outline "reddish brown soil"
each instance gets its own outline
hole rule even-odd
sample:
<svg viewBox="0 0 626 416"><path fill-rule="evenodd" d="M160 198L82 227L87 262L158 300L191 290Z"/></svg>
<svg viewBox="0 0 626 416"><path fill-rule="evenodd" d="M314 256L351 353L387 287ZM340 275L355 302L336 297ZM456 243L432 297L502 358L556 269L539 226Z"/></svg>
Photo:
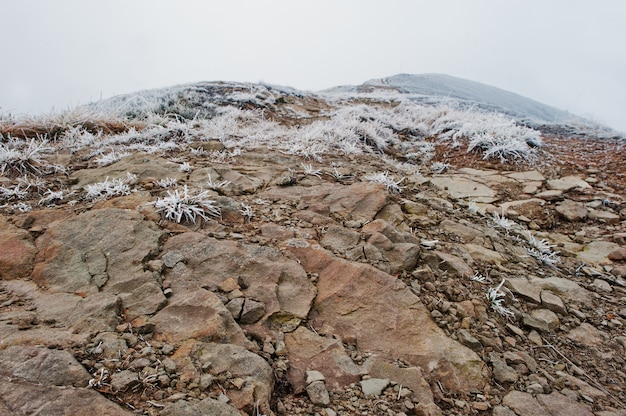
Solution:
<svg viewBox="0 0 626 416"><path fill-rule="evenodd" d="M560 177L570 175L578 175L584 177L592 175L598 179L599 185L609 192L626 195L626 141L613 139L595 139L549 136L543 138L544 145L538 149L535 161L525 162L513 160L506 165L506 169L517 171L537 168L548 178ZM483 160L481 155L476 152L467 152L464 147L451 148L447 144L437 145L434 160L447 163L456 168L466 167L470 166L476 169L491 169L502 170L503 166L497 159Z"/></svg>

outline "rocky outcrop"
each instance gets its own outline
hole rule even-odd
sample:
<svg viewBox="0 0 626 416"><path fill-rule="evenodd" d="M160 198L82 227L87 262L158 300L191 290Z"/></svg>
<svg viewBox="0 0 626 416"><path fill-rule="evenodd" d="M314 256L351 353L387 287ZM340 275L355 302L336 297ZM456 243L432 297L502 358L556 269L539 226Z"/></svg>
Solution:
<svg viewBox="0 0 626 416"><path fill-rule="evenodd" d="M318 332L354 339L359 348L390 358L389 354L419 366L439 380L448 388L464 391L484 386L487 374L483 363L472 351L446 337L432 321L428 312L419 299L400 281L367 265L356 264L337 259L318 247L299 247L306 244L292 244L291 250L298 258L307 272L319 274L318 292L309 321Z"/></svg>
<svg viewBox="0 0 626 416"><path fill-rule="evenodd" d="M8 280L28 277L32 270L34 258L37 252L30 234L25 230L19 228L7 222L5 218L0 218L0 278L3 280Z"/></svg>
<svg viewBox="0 0 626 416"><path fill-rule="evenodd" d="M287 145L291 135L270 146L270 134L212 137L222 129L214 120L197 119L191 124L125 132L121 137L102 132L106 144L132 143L132 154L118 160L67 138L55 143L55 160L67 161L69 172L43 175L49 193L39 192L33 176L16 178L8 165L2 168L0 242L0 414L99 414L196 415L382 414L391 415L619 415L626 399L624 368L626 309L626 204L622 171L586 167L560 146L545 147L532 164L497 164L432 138L418 138L410 130L393 131L395 139L380 148L363 130L358 153L348 153L350 143L335 144L332 152L317 151L319 136L299 137L294 150ZM273 123L313 123L335 104L290 95L266 109ZM435 146L433 167L417 165L402 149L416 141ZM86 196L87 190L108 178L125 189L118 195ZM188 221L167 221L162 208L167 202L188 213ZM293 119L303 111L313 111L315 117ZM17 184L33 180L26 192ZM211 215L197 214L211 205Z"/></svg>
<svg viewBox="0 0 626 416"><path fill-rule="evenodd" d="M0 402L0 410L3 414L12 415L30 415L34 414L90 416L96 414L104 414L114 416L129 416L134 413L124 409L95 391L83 388L63 387L27 383L17 380L4 378L0 379L0 394L3 398Z"/></svg>
<svg viewBox="0 0 626 416"><path fill-rule="evenodd" d="M144 268L144 262L157 252L162 233L152 222L144 221L142 215L129 210L107 208L85 213L53 224L36 242L38 252L33 271L33 279L37 284L55 292L72 293L87 296L97 293L113 294L121 298L123 307L130 318L143 314L152 314L164 306L166 301L159 283L160 276L154 274Z"/></svg>

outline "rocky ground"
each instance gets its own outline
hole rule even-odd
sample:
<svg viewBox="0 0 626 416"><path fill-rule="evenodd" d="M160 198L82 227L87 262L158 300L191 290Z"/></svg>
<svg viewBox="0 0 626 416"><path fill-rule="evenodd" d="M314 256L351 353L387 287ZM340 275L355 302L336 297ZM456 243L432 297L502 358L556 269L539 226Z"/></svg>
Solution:
<svg viewBox="0 0 626 416"><path fill-rule="evenodd" d="M233 415L568 415L626 416L626 375L624 371L626 343L626 151L621 140L547 136L532 160L503 163L483 160L480 155L433 140L438 170L419 165L411 173L377 154L325 155L322 163L268 148L256 148L218 161L191 149L224 150L219 140L199 141L167 154L132 153L109 165L95 163L79 151L59 150L52 159L68 169L46 175L47 190L68 190L63 199L45 201L33 191L19 200L32 206L31 211L6 203L0 221L0 413L16 415L185 415L208 414ZM169 194L158 182L171 177L193 189L207 189L220 214L181 223L164 218L154 201ZM84 197L84 191L107 177L130 189L119 196ZM19 175L6 169L3 184L15 184ZM298 111L316 112L322 104L310 101ZM193 169L181 171L180 160L188 161Z"/></svg>

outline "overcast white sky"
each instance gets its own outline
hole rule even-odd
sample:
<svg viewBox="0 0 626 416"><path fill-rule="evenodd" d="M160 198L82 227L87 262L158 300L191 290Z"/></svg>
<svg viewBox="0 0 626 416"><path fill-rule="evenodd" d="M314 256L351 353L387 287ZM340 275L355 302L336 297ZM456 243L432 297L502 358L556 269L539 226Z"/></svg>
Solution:
<svg viewBox="0 0 626 416"><path fill-rule="evenodd" d="M620 0L352 0L253 0L247 1L171 0L0 0L2 19L0 49L0 108L7 113L37 113L63 109L119 94L204 80L267 82L313 91L343 84L359 84L367 80L402 73L443 73L496 86L626 131L626 1Z"/></svg>

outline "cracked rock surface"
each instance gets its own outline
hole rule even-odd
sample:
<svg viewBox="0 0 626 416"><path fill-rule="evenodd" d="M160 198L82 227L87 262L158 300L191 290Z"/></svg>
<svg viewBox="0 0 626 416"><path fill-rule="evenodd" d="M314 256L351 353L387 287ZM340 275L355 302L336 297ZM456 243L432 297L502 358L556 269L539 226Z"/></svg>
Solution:
<svg viewBox="0 0 626 416"><path fill-rule="evenodd" d="M100 166L87 149L58 146L50 159L66 162L67 171L41 175L48 186L69 191L66 198L48 206L39 204L42 195L29 194L32 211L2 207L0 222L0 414L196 415L487 415L626 416L626 237L625 148L623 142L544 133L544 143L531 162L501 163L436 141L432 160L448 164L445 172L435 173L425 165L400 163L398 149L347 155L326 154L318 161L263 145L225 154L229 142L190 136L194 121L189 119L160 139L185 144L160 154L135 151L108 165ZM165 219L153 203L185 185L194 192L204 191L222 214L179 223ZM285 125L310 123L337 104L317 97L288 95L267 107L267 117ZM94 200L84 197L85 188L106 179L128 174L129 193ZM381 171L400 180L397 189L365 178ZM126 140L155 140L140 122ZM219 83L212 99L220 106L231 91ZM2 184L16 183L19 175L6 171ZM176 177L178 187L164 188L157 183ZM192 172L181 171L182 160L192 162ZM113 140L114 133L103 130L99 140Z"/></svg>

